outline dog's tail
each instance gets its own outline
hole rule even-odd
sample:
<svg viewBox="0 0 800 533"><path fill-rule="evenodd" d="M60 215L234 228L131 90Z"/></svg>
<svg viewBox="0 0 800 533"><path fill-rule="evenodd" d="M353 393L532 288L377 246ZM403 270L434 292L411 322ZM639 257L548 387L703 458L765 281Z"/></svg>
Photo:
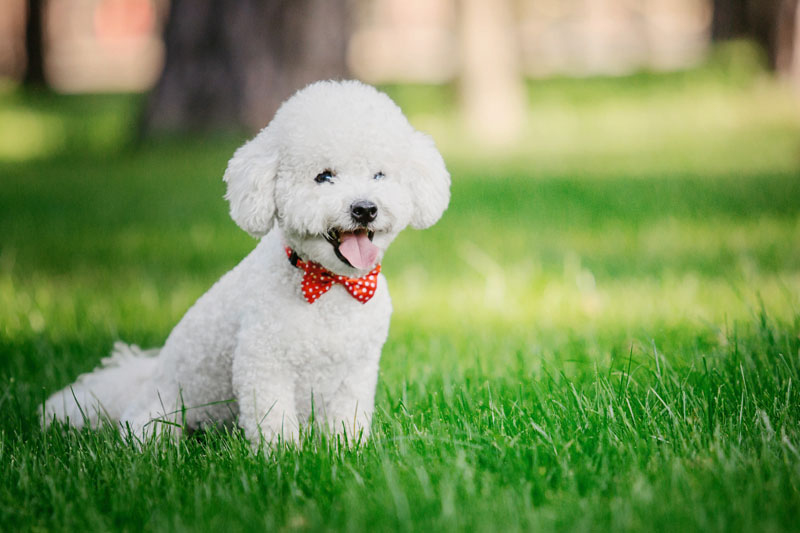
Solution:
<svg viewBox="0 0 800 533"><path fill-rule="evenodd" d="M40 409L40 416L45 426L49 426L54 420L64 421L75 427L96 426L103 420L118 421L128 407L139 399L147 383L151 383L159 367L158 354L160 349L141 350L138 346L116 342L110 356L103 359L101 366L90 372L79 376L75 383L51 395Z"/></svg>

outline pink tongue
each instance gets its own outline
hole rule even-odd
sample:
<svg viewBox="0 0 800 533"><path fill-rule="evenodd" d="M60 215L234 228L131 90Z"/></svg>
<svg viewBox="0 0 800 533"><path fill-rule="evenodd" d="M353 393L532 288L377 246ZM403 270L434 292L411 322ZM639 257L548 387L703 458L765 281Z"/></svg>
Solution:
<svg viewBox="0 0 800 533"><path fill-rule="evenodd" d="M349 232L341 234L341 242L339 246L340 253L350 262L352 266L358 269L369 269L374 266L378 256L379 250L369 239L366 232L360 231L356 233Z"/></svg>

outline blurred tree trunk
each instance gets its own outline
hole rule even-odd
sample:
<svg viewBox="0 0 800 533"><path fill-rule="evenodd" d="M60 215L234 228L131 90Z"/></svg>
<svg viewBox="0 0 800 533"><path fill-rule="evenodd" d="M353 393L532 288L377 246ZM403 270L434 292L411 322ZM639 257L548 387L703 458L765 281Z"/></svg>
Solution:
<svg viewBox="0 0 800 533"><path fill-rule="evenodd" d="M173 0L165 32L166 58L164 72L149 98L143 119L144 133L160 130L180 131L245 128L254 132L267 124L281 102L295 90L314 80L346 76L346 47L349 34L347 0Z"/></svg>
<svg viewBox="0 0 800 533"><path fill-rule="evenodd" d="M760 44L766 52L770 66L781 74L792 75L793 66L796 62L797 50L799 44L796 35L796 22L798 6L798 0L713 0L712 39L718 41L739 38L751 38Z"/></svg>
<svg viewBox="0 0 800 533"><path fill-rule="evenodd" d="M46 82L44 68L43 16L42 0L29 0L27 3L27 11L25 29L25 40L26 66L23 82L27 87L43 87Z"/></svg>
<svg viewBox="0 0 800 533"><path fill-rule="evenodd" d="M777 15L778 19L775 38L774 64L777 71L796 81L800 73L797 69L800 52L800 41L798 37L797 16L800 5L797 0L781 0Z"/></svg>
<svg viewBox="0 0 800 533"><path fill-rule="evenodd" d="M519 64L519 50L514 13L515 3L510 0L459 0L459 35L461 54L460 60L459 85L461 103L470 132L482 142L498 146L514 141L518 136L525 118L526 105L523 82Z"/></svg>
<svg viewBox="0 0 800 533"><path fill-rule="evenodd" d="M717 41L726 40L744 37L747 33L748 7L748 0L713 0L713 8L711 34L712 40Z"/></svg>

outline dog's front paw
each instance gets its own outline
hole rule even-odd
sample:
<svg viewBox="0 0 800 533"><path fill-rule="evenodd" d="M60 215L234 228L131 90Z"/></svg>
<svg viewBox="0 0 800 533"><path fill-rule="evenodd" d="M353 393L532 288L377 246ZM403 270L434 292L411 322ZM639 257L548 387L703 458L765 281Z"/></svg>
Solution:
<svg viewBox="0 0 800 533"><path fill-rule="evenodd" d="M365 415L361 417L352 416L348 418L341 418L329 420L327 426L327 430L332 437L342 444L352 448L361 446L366 443L370 435L371 418Z"/></svg>
<svg viewBox="0 0 800 533"><path fill-rule="evenodd" d="M257 453L261 451L272 449L286 445L295 446L299 445L300 439L299 425L285 422L282 420L274 421L271 425L267 419L258 424L254 424L240 423L253 450Z"/></svg>

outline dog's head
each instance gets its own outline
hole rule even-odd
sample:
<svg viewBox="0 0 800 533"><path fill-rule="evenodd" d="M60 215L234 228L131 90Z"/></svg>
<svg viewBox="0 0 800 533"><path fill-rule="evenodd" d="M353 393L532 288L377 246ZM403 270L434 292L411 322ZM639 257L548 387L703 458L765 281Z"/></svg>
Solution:
<svg viewBox="0 0 800 533"><path fill-rule="evenodd" d="M431 138L413 129L397 105L387 95L357 81L324 81L312 84L297 92L282 105L269 125L253 139L238 149L230 161L224 176L231 216L238 225L253 236L264 236L277 222L288 244L304 259L316 262L333 272L348 276L362 275L380 261L386 249L399 232L408 225L420 229L431 226L440 218L449 201L450 176Z"/></svg>

